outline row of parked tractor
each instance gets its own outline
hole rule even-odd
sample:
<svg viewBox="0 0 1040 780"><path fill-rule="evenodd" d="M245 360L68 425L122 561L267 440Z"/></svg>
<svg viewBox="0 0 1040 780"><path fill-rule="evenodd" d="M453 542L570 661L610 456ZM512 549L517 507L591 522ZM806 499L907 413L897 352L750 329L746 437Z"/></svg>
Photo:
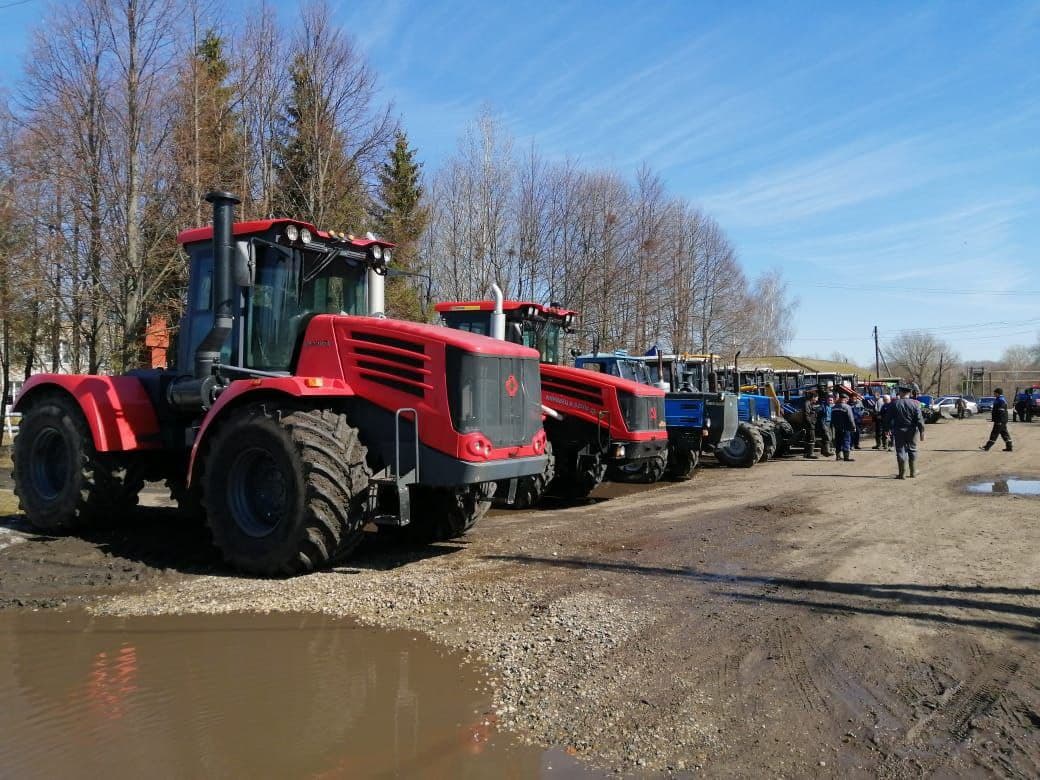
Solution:
<svg viewBox="0 0 1040 780"><path fill-rule="evenodd" d="M604 480L647 482L689 479L704 454L732 467L748 467L798 447L796 418L802 387L844 380L722 365L715 356L609 354L563 355L566 334L577 327L578 313L556 305L504 300L497 288L489 299L438 304L439 324L419 324L385 317L384 285L395 246L374 236L353 236L290 219L235 222L236 197L211 192L213 224L180 233L179 241L189 258L190 278L184 316L176 332L175 366L111 375L37 375L25 384L15 403L22 420L13 451L15 490L31 524L48 533L71 533L129 512L146 482L165 481L184 516L207 522L214 544L233 567L263 575L292 575L327 566L352 554L370 524L415 544L455 538L469 530L496 500L506 506L530 507L548 495L584 497Z"/></svg>

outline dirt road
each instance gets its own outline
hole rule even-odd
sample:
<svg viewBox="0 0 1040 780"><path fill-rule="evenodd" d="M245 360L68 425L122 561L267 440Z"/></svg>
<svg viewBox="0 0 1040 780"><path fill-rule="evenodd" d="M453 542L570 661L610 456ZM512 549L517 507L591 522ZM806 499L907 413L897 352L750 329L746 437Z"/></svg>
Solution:
<svg viewBox="0 0 1040 780"><path fill-rule="evenodd" d="M902 777L984 770L997 776L1036 777L1040 763L1040 499L997 493L967 495L965 483L1004 476L1039 477L1040 425L1013 425L1017 452L978 452L989 424L971 419L930 425L917 480L896 481L891 453L857 451L856 462L786 460L744 470L705 468L689 483L632 491L611 500L518 513L496 512L463 543L411 552L372 542L348 568L288 581L250 580L229 575L200 543L202 532L176 523L169 509L145 509L125 525L81 539L36 539L10 517L0 542L0 606L43 606L90 601L93 609L118 614L247 610L311 610L350 615L372 624L419 629L488 663L498 676L498 723L538 743L562 747L595 765L627 772L656 769L733 776L873 775Z"/></svg>

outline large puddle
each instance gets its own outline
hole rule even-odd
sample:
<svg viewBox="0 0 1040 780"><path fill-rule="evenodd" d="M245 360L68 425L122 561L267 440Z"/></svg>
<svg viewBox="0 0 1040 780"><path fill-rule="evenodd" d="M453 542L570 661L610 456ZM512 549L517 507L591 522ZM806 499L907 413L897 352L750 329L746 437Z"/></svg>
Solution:
<svg viewBox="0 0 1040 780"><path fill-rule="evenodd" d="M0 613L0 775L19 778L76 776L325 778L386 776L497 777L567 776L582 773L576 760L559 751L548 752L519 744L493 728L486 682L469 666L418 635L361 628L328 617L288 614L114 618L56 611Z"/></svg>
<svg viewBox="0 0 1040 780"><path fill-rule="evenodd" d="M1032 496L1040 497L1040 479L1009 478L991 480L969 484L966 488L969 493L984 494L1002 494Z"/></svg>

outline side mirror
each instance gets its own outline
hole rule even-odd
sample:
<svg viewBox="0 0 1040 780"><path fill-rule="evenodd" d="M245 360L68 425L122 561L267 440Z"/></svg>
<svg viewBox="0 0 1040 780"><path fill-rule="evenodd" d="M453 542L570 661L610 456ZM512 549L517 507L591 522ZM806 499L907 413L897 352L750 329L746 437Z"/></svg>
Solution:
<svg viewBox="0 0 1040 780"><path fill-rule="evenodd" d="M253 287L255 280L255 249L251 241L237 241L232 259L234 283L239 287L248 288Z"/></svg>

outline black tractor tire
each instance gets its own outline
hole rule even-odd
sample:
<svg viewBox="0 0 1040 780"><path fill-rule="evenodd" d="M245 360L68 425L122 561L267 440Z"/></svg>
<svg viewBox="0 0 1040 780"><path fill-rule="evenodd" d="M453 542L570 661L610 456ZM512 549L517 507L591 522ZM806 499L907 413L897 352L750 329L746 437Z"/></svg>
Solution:
<svg viewBox="0 0 1040 780"><path fill-rule="evenodd" d="M414 488L411 495L412 511L409 525L394 531L404 541L411 544L422 545L459 538L468 532L490 509L496 489L496 482L486 482L455 488L437 488L421 486Z"/></svg>
<svg viewBox="0 0 1040 780"><path fill-rule="evenodd" d="M187 486L185 476L169 477L164 481L170 495L170 499L177 505L177 513L180 518L189 521L199 521L205 518L205 510L202 503L202 496L198 476L191 487Z"/></svg>
<svg viewBox="0 0 1040 780"><path fill-rule="evenodd" d="M699 460L699 452L683 446L669 445L666 475L670 480L678 482L686 481L692 478Z"/></svg>
<svg viewBox="0 0 1040 780"><path fill-rule="evenodd" d="M732 468L750 468L761 459L764 449L764 443L759 430L749 423L742 422L738 425L735 437L723 447L716 449L716 458L726 466Z"/></svg>
<svg viewBox="0 0 1040 780"><path fill-rule="evenodd" d="M144 483L140 469L127 468L128 456L96 452L90 430L77 402L70 396L59 392L37 398L23 414L12 452L14 487L20 507L33 527L49 534L67 534L90 526L110 523L121 519L137 505L138 495Z"/></svg>
<svg viewBox="0 0 1040 780"><path fill-rule="evenodd" d="M667 457L663 455L628 462L619 466L614 466L609 469L607 478L611 481L638 484L654 484L662 478L666 470L667 464Z"/></svg>
<svg viewBox="0 0 1040 780"><path fill-rule="evenodd" d="M758 463L766 462L773 457L778 445L777 431L771 423L763 423L757 426L763 440L763 453Z"/></svg>
<svg viewBox="0 0 1040 780"><path fill-rule="evenodd" d="M778 442L774 457L785 457L789 455L796 436L793 426L786 419L775 419L774 423L776 427Z"/></svg>
<svg viewBox="0 0 1040 780"><path fill-rule="evenodd" d="M323 568L349 555L362 540L366 498L372 474L366 463L366 448L345 414L327 409L297 409L270 411L259 405L238 410L216 432L204 466L202 499L215 546L231 566L249 573L267 576L290 576Z"/></svg>
<svg viewBox="0 0 1040 780"><path fill-rule="evenodd" d="M538 504L555 475L555 458L551 443L547 441L545 453L547 457L546 465L541 474L518 478L514 502L510 504L505 503L508 487L508 482L503 482L499 484L496 494L496 498L501 500L503 506L510 508L523 510L531 508Z"/></svg>
<svg viewBox="0 0 1040 780"><path fill-rule="evenodd" d="M556 468L556 474L548 489L551 494L568 499L586 498L606 477L607 465L599 454L582 468L578 468L578 455L570 455L569 457L557 459Z"/></svg>

